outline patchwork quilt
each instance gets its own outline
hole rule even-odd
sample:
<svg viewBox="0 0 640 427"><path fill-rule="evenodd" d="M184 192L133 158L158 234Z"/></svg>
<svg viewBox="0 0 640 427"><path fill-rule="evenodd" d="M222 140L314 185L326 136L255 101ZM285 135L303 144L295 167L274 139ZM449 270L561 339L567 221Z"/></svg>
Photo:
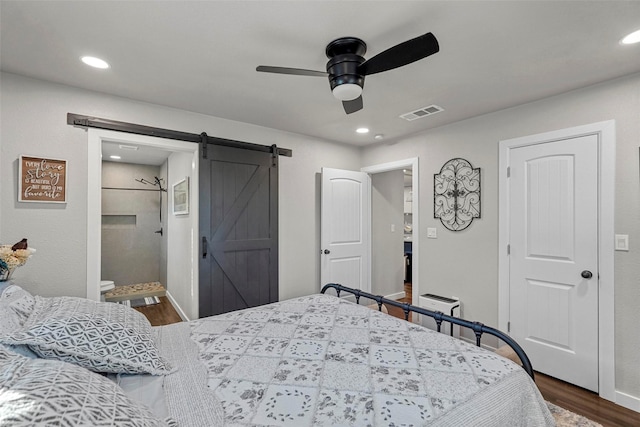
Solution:
<svg viewBox="0 0 640 427"><path fill-rule="evenodd" d="M165 394L170 415L181 425L196 426L423 426L553 426L554 422L537 388L525 371L509 360L473 345L330 295L313 295L189 322L158 328L163 355L177 368L176 372L165 377Z"/></svg>

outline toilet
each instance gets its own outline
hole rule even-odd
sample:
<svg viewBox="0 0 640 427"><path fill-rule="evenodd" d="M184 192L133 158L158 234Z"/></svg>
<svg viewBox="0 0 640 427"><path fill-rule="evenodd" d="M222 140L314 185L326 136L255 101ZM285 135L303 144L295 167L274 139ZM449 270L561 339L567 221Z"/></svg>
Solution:
<svg viewBox="0 0 640 427"><path fill-rule="evenodd" d="M105 299L104 294L109 291L115 288L115 286L114 281L106 280L101 280L100 285L101 299L104 303Z"/></svg>

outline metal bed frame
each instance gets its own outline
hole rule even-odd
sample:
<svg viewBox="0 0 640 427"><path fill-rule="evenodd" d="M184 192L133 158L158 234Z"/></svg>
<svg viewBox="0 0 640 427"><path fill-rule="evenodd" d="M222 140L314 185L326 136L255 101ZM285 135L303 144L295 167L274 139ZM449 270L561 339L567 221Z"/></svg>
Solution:
<svg viewBox="0 0 640 427"><path fill-rule="evenodd" d="M379 295L375 295L356 289L351 288L335 283L329 283L322 288L321 293L324 294L327 290L331 288L335 289L338 297L340 297L340 293L344 291L354 295L358 304L361 296L374 301L378 304L378 310L381 311L383 304L397 307L402 309L405 314L405 320L408 320L409 313L412 312L432 317L435 321L437 325L437 331L441 332L441 326L443 321L458 325L473 330L476 337L476 345L481 347L481 338L484 333L495 336L504 342L512 348L521 361L523 368L532 379L534 379L534 372L530 360L520 345L508 335L497 329L486 326L479 322L473 322L447 315L438 311L433 311L411 305L407 303L403 303L385 298Z"/></svg>

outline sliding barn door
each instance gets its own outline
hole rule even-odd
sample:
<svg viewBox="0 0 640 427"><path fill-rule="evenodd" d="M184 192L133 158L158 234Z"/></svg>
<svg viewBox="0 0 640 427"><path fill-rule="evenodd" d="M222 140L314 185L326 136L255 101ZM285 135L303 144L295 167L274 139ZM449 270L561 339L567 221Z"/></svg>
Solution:
<svg viewBox="0 0 640 427"><path fill-rule="evenodd" d="M278 301L278 178L277 167L278 157L268 153L208 144L206 160L201 157L200 172L200 253L199 316L204 317Z"/></svg>

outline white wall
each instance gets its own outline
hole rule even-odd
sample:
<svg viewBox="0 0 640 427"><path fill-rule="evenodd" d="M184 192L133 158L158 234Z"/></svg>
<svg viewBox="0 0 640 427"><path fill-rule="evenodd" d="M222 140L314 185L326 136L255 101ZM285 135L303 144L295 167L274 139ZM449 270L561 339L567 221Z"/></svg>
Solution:
<svg viewBox="0 0 640 427"><path fill-rule="evenodd" d="M360 166L360 149L327 142L309 137L140 102L32 79L8 73L0 73L0 151L1 155L0 176L2 184L0 196L0 242L14 242L26 236L38 251L25 266L16 271L14 278L34 293L47 296L58 295L86 296L87 208L87 133L85 129L66 125L66 116L68 112L195 133L205 132L213 136L293 149L293 158L281 157L279 177L280 226L280 300L317 292L319 280L319 173L322 166L359 170ZM69 172L67 205L28 204L17 202L17 158L21 154L67 159Z"/></svg>
<svg viewBox="0 0 640 427"><path fill-rule="evenodd" d="M193 240L198 239L197 230L192 229L191 216L197 214L193 211L198 209L197 196L193 192L193 182L192 169L193 155L189 153L173 152L168 159L168 175L167 182L168 194L167 237L167 290L180 308L189 319L198 319L198 295L197 282L192 279L192 271L197 270L197 265L193 265L193 258L184 254L192 254ZM173 185L186 177L189 181L189 214L173 215Z"/></svg>
<svg viewBox="0 0 640 427"><path fill-rule="evenodd" d="M640 335L635 327L640 323L640 291L640 177L639 166L640 126L640 73L598 85L434 129L390 145L380 145L364 150L363 164L373 164L416 156L421 157L421 208L423 213L422 236L413 236L414 241L419 238L421 243L420 265L420 292L459 296L463 302L463 317L493 325L498 323L498 141L612 119L616 120L616 185L615 222L616 234L629 234L630 252L615 252L615 337L616 389L640 399ZM456 233L448 231L433 216L433 176L445 162L454 157L463 157L482 170L482 218L474 220L468 229ZM438 231L438 239L426 239L426 227L435 227Z"/></svg>
<svg viewBox="0 0 640 427"><path fill-rule="evenodd" d="M402 170L371 174L372 231L371 235L372 247L372 256L371 293L378 295L393 295L404 291L404 174ZM393 224L394 231L390 231Z"/></svg>

